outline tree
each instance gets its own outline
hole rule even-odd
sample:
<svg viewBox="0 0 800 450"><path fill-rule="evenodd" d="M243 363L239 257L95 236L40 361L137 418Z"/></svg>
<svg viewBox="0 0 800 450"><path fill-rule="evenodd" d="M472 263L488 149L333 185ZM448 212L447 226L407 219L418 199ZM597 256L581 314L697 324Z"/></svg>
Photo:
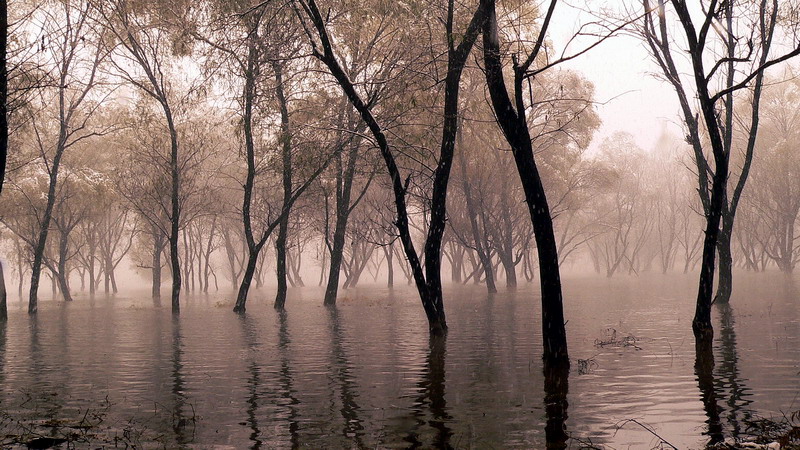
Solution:
<svg viewBox="0 0 800 450"><path fill-rule="evenodd" d="M751 11L743 4L740 12L737 2L712 0L702 12L702 22L698 28L686 0L675 0L671 2L684 36L691 65L689 81L683 78L675 62L673 45L667 21L667 9L664 0L659 0L654 8L648 0L643 0L645 17L642 34L665 77L676 91L695 156L698 179L698 189L704 208L706 224L696 310L693 322L694 335L699 339L712 337L711 312L716 253L720 252L720 278L717 299L722 302L728 301L732 284L730 243L736 210L749 173L759 124L759 106L765 70L800 53L800 47L771 60L769 55L776 29L779 8L778 1L760 0L757 10ZM752 86L751 116L742 169L732 193L728 194L730 163L733 138L734 92ZM687 86L692 86L699 105L700 120L694 112L688 99ZM706 157L701 139L703 130L707 135L713 158L713 166ZM723 52L717 52L713 40L716 35ZM721 80L723 87L714 93L713 86ZM737 68L745 74L737 79ZM745 39L748 34L754 38ZM706 68L711 62L711 69Z"/></svg>
<svg viewBox="0 0 800 450"><path fill-rule="evenodd" d="M179 138L173 108L174 96L173 87L168 75L168 52L173 49L166 47L172 43L167 39L169 30L156 20L165 14L158 6L145 3L130 3L126 0L114 0L100 3L98 8L107 29L115 38L118 51L112 60L119 73L126 81L157 102L163 113L170 141L169 169L170 173L170 198L171 206L168 212L170 226L168 236L172 277L171 305L173 313L180 313L180 294L182 281L179 256L180 201ZM145 78L131 71L132 67L138 69Z"/></svg>
<svg viewBox="0 0 800 450"><path fill-rule="evenodd" d="M38 308L37 295L46 246L57 195L58 177L62 159L67 149L82 141L103 132L92 130L90 120L98 110L99 102L89 102L89 95L96 85L99 66L107 54L99 47L91 48L93 40L97 38L97 31L92 28L89 15L91 9L89 3L57 5L57 10L46 9L42 12L44 25L50 29L50 42L52 46L43 57L48 60L42 63L50 66L57 81L54 89L41 92L40 96L42 111L54 104L56 109L52 118L57 124L52 131L42 128L49 125L42 122L41 118L31 117L42 166L48 176L47 201L37 218L39 223L38 236L31 242L33 258L28 313L36 313ZM54 136L48 136L46 132L52 132Z"/></svg>
<svg viewBox="0 0 800 450"><path fill-rule="evenodd" d="M445 26L447 66L444 89L442 134L438 162L433 178L431 193L429 226L424 246L424 269L412 240L409 224L407 201L408 177L404 183L397 163L397 159L378 118L373 111L379 92L360 93L337 58L328 29L328 20L324 18L314 0L300 0L298 14L305 25L314 56L325 65L366 125L379 148L391 180L397 217L396 226L408 261L411 267L418 292L428 320L430 332L434 334L444 334L447 329L441 285L441 259L442 241L445 229L447 188L452 165L458 124L458 98L461 76L469 54L483 24L488 1L482 0L461 35L462 39L457 41L454 27L455 5L453 0L447 2ZM387 30L381 29L376 33L376 39Z"/></svg>
<svg viewBox="0 0 800 450"><path fill-rule="evenodd" d="M551 214L539 171L534 158L531 135L527 123L523 92L523 83L529 76L528 71L542 47L545 34L557 1L551 3L534 47L521 63L514 58L513 104L508 95L508 89L505 83L501 58L498 24L494 0L490 0L488 18L483 27L484 64L489 93L497 121L511 147L524 192L534 230L539 260L541 293L542 297L542 319L544 360L555 365L569 365L569 361L564 320L558 255Z"/></svg>

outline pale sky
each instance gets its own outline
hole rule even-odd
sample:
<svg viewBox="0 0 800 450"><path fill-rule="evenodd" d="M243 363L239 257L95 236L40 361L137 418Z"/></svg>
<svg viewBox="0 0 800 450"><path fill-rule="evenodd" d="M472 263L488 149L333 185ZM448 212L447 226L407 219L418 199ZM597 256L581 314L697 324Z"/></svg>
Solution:
<svg viewBox="0 0 800 450"><path fill-rule="evenodd" d="M637 143L645 150L650 150L666 125L672 134L681 135L679 108L675 93L670 85L652 76L658 69L641 42L631 36L619 35L604 42L587 53L565 64L564 67L582 72L595 86L595 101L602 103L596 106L602 123L590 147L595 149L602 140L617 131L626 131L635 136ZM593 20L590 14L578 11L565 3L559 3L554 13L551 31L551 37L556 48L560 51L567 40L574 34L581 22ZM570 55L584 47L572 43Z"/></svg>

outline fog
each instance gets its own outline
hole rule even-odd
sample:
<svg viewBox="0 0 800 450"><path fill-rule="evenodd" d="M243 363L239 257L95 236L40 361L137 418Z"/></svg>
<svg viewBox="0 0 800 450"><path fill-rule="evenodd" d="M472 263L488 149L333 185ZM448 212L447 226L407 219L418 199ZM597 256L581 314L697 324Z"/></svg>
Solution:
<svg viewBox="0 0 800 450"><path fill-rule="evenodd" d="M740 445L797 445L797 391L797 293L792 275L798 260L800 81L795 77L800 6L788 1L735 2L668 0L525 3L491 0L422 2L330 1L176 3L145 0L90 0L54 3L4 2L0 181L0 317L3 321L0 376L9 381L0 402L6 445L43 447L82 445L284 447L583 447L734 448ZM767 330L775 349L760 343L756 330ZM84 375L80 365L90 348L92 372ZM85 386L101 386L106 399Z"/></svg>

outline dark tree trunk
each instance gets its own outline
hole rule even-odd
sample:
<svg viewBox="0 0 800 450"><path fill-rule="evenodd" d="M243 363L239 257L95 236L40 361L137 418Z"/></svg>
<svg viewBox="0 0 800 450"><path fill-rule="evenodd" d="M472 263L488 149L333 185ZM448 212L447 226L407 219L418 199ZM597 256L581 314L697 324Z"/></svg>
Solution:
<svg viewBox="0 0 800 450"><path fill-rule="evenodd" d="M287 282L286 253L286 248L288 221L288 216L280 222L277 238L275 241L276 257L277 291L274 303L274 308L279 310L284 308L288 289Z"/></svg>
<svg viewBox="0 0 800 450"><path fill-rule="evenodd" d="M545 362L555 366L562 364L568 366L569 361L563 310L559 263L556 240L549 207L534 156L530 135L525 116L525 106L523 98L523 82L528 65L514 66L514 92L516 108L512 105L503 77L494 0L490 0L489 18L484 27L484 58L488 88L497 120L512 150L533 226L539 261L541 294L542 298L542 331ZM534 50L528 61L532 61L538 50ZM552 13L552 8L548 13L547 21Z"/></svg>
<svg viewBox="0 0 800 450"><path fill-rule="evenodd" d="M69 276L66 265L67 261L68 245L69 241L68 237L70 232L66 229L61 235L59 241L59 250L56 276L59 288L62 294L64 300L69 302L73 300L71 296L69 282Z"/></svg>
<svg viewBox="0 0 800 450"><path fill-rule="evenodd" d="M38 308L38 292L45 249L50 227L55 200L58 172L63 154L66 137L66 131L62 125L60 133L58 144L51 166L46 206L40 224L38 236L33 249L33 260L31 268L31 278L29 299L28 312L32 314L37 312Z"/></svg>
<svg viewBox="0 0 800 450"><path fill-rule="evenodd" d="M273 308L280 310L284 308L286 300L287 290L286 249L289 217L288 213L292 200L292 148L288 107L287 101L284 90L282 68L281 64L274 61L272 65L275 75L276 84L275 93L280 107L281 121L282 173L283 195L283 215L280 221L278 237L276 241L276 267L278 288Z"/></svg>
<svg viewBox="0 0 800 450"><path fill-rule="evenodd" d="M351 143L346 167L342 171L341 164L337 165L336 213L336 219L332 244L330 252L330 262L328 280L324 300L324 305L331 305L335 304L338 292L341 267L346 234L346 229L350 213L352 209L350 204L351 200L352 187L358 154L358 141Z"/></svg>
<svg viewBox="0 0 800 450"><path fill-rule="evenodd" d="M260 247L253 251L251 250L248 254L248 261L238 290L236 303L233 311L239 313L244 313L246 309L246 301L256 268L258 256L260 251Z"/></svg>
<svg viewBox="0 0 800 450"><path fill-rule="evenodd" d="M233 311L239 313L245 313L247 298L261 249L266 240L264 236L259 242L255 242L251 220L251 205L256 171L255 152L252 131L252 110L256 92L256 85L255 81L259 72L259 67L258 63L259 53L256 43L258 26L257 22L252 25L249 35L247 64L244 73L245 82L242 97L244 103L243 120L243 132L245 140L245 146L247 165L247 172L244 186L242 216L244 228L244 232L248 253L247 265L242 277Z"/></svg>
<svg viewBox="0 0 800 450"><path fill-rule="evenodd" d="M717 400L713 372L715 364L713 350L713 339L697 339L695 344L696 348L695 373L701 394L701 398L707 418L708 429L706 434L710 437L709 447L724 440L723 430L720 415L720 410Z"/></svg>
<svg viewBox="0 0 800 450"><path fill-rule="evenodd" d="M441 284L441 242L445 227L446 192L452 163L457 128L459 84L464 65L485 19L486 0L482 0L471 20L458 47L454 47L453 24L454 1L448 2L448 19L446 25L448 41L448 68L445 82L444 119L439 162L435 170L430 208L430 224L424 248L425 267L424 271L411 237L406 200L407 180L404 184L394 156L382 128L371 111L370 105L363 100L336 57L326 29L326 23L314 0L308 0L306 11L320 39L321 51L315 50L314 55L326 65L374 137L383 158L392 186L397 215L395 224L415 281L420 298L428 320L430 333L445 334L447 327L443 304Z"/></svg>
<svg viewBox="0 0 800 450"><path fill-rule="evenodd" d="M714 298L714 303L724 304L730 302L732 292L733 276L732 272L733 266L733 258L731 248L731 236L733 220L729 220L725 216L722 220L723 224L722 229L718 238L717 250L719 258L718 270L719 276L717 287L717 291Z"/></svg>
<svg viewBox="0 0 800 450"><path fill-rule="evenodd" d="M0 263L0 321L4 321L7 320L7 295L5 279L4 274L4 268L1 260Z"/></svg>
<svg viewBox="0 0 800 450"><path fill-rule="evenodd" d="M7 0L0 0L0 193L2 193L6 169L8 149L8 137L9 133L7 104L8 84L7 57L7 43L8 29L7 6Z"/></svg>
<svg viewBox="0 0 800 450"><path fill-rule="evenodd" d="M566 449L569 437L566 431L566 427L565 423L568 417L568 402L567 398L569 385L568 379L569 375L569 367L562 365L555 365L545 364L543 369L544 377L544 402L546 417L545 431L546 445L546 449Z"/></svg>
<svg viewBox="0 0 800 450"><path fill-rule="evenodd" d="M169 108L165 101L163 105L170 133L171 145L170 161L171 183L171 203L170 226L169 244L170 252L170 262L172 270L172 281L171 304L172 311L175 315L180 312L180 294L182 283L179 255L180 201L179 194L180 190L178 133Z"/></svg>
<svg viewBox="0 0 800 450"><path fill-rule="evenodd" d="M164 245L163 237L159 230L155 227L152 229L154 242L153 247L152 264L151 268L152 272L152 287L151 294L154 299L160 298L160 291L162 279L162 266L161 257Z"/></svg>
<svg viewBox="0 0 800 450"><path fill-rule="evenodd" d="M0 0L0 194L2 194L6 169L6 165L8 149L8 129L7 106L8 78L7 66L6 62L7 58L7 37L8 31L7 4L7 0ZM0 261L0 320L6 320L7 316L7 295L2 263Z"/></svg>

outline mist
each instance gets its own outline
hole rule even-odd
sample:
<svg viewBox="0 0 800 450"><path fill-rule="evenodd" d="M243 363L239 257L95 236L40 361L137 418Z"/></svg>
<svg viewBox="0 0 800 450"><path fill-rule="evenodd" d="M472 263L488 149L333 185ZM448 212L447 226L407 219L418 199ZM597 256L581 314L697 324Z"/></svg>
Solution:
<svg viewBox="0 0 800 450"><path fill-rule="evenodd" d="M555 0L536 3L491 0L412 2L290 0L281 2L83 0L75 2L3 2L0 147L0 419L2 446L37 448L118 445L138 447L495 448L727 448L798 445L798 292L793 274L800 257L796 234L800 203L798 40L798 6L789 1L647 0L570 5Z"/></svg>

